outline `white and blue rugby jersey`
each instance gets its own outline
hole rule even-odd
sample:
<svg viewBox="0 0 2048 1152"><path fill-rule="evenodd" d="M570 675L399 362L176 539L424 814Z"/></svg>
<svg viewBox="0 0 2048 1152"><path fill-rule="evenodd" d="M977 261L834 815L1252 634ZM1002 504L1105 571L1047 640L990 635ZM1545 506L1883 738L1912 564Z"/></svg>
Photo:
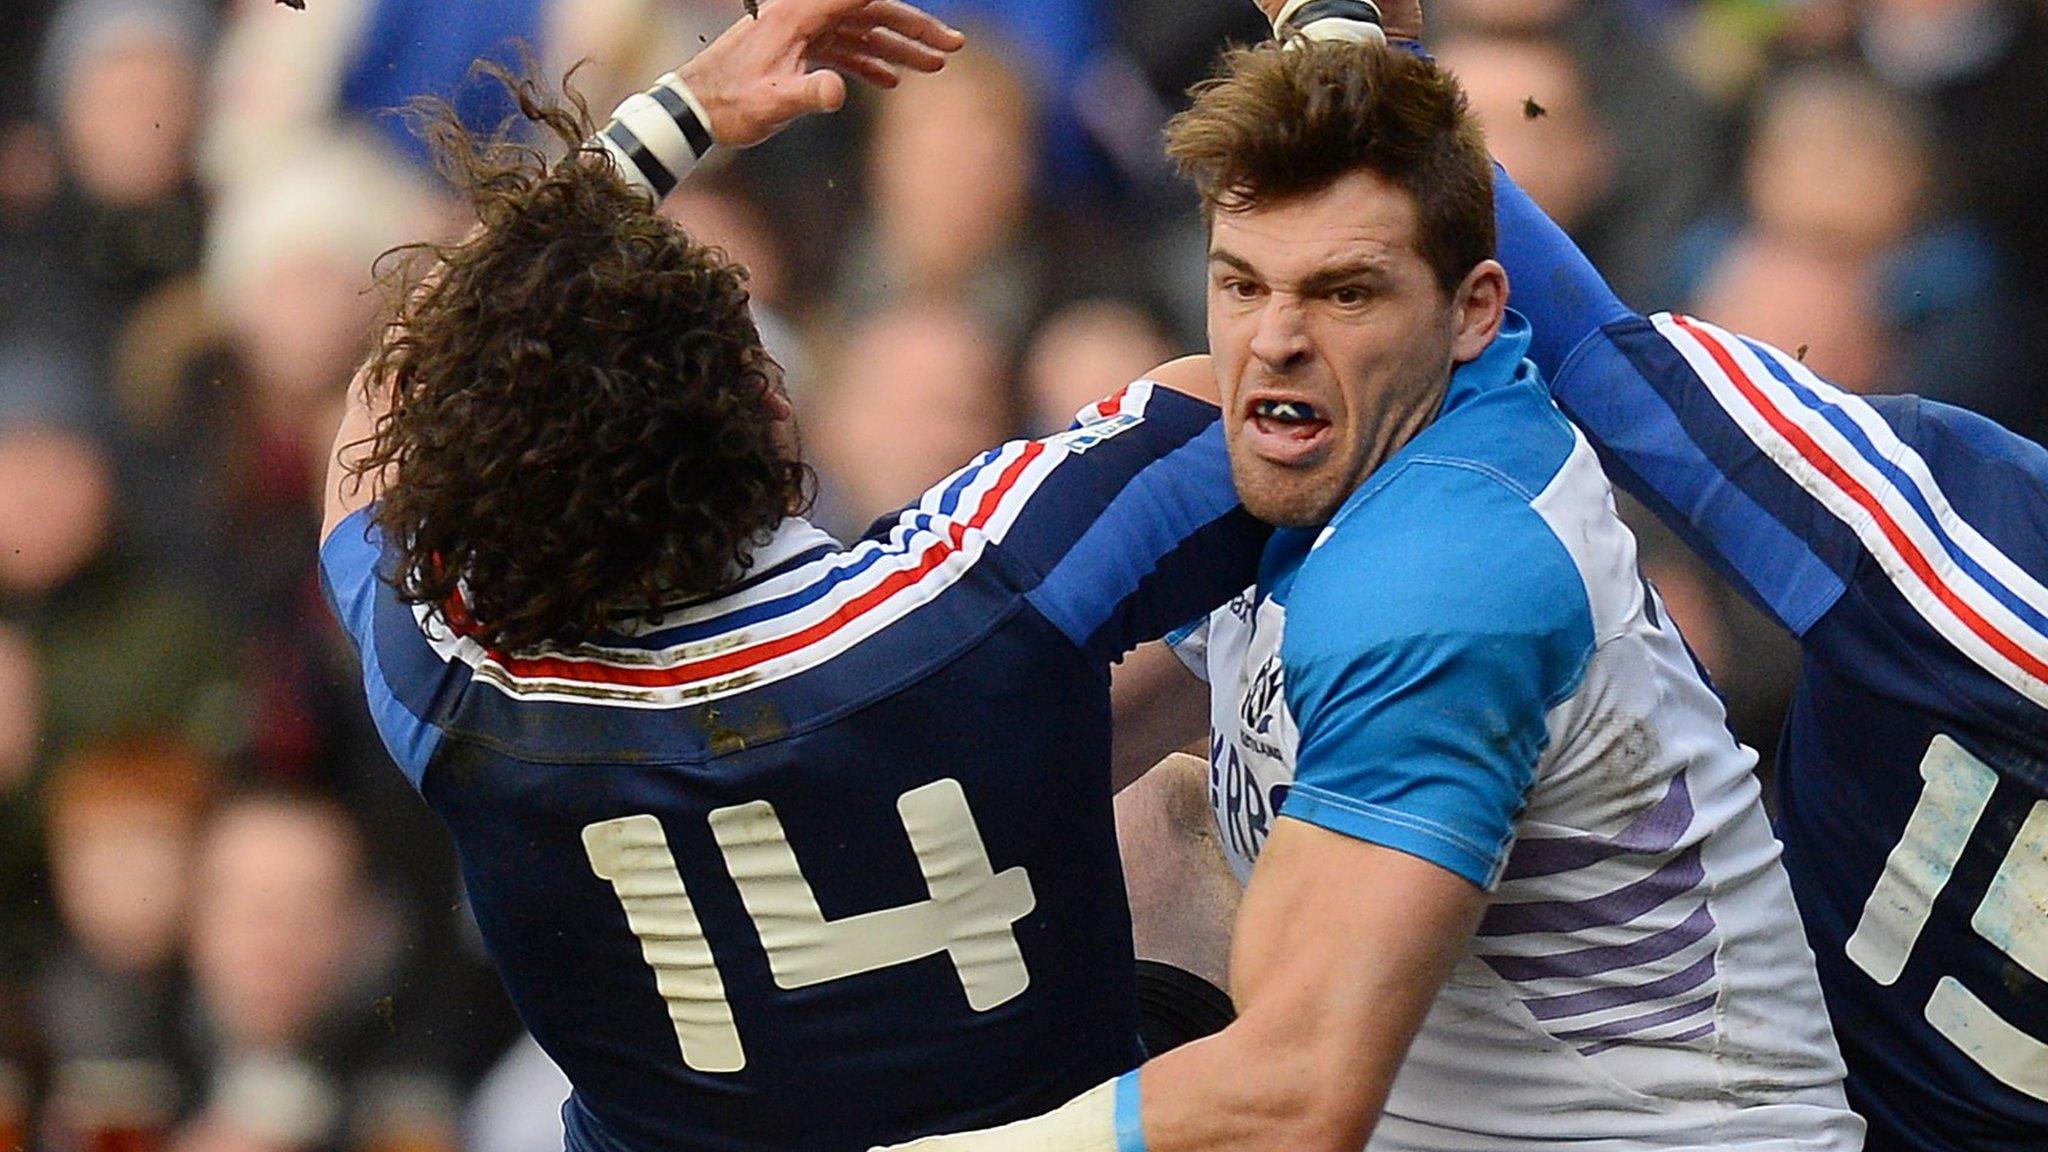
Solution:
<svg viewBox="0 0 2048 1152"><path fill-rule="evenodd" d="M1214 407L1141 382L1090 412L1073 431L990 451L848 548L798 519L783 524L734 588L603 640L559 652L497 653L396 596L380 572L390 561L366 510L341 523L322 548L329 597L359 650L372 713L393 756L451 831L483 938L524 1023L575 1085L564 1116L571 1152L843 1152L1036 1115L1138 1063L1134 964L1110 804L1108 664L1131 646L1221 602L1253 576L1267 532L1237 506Z"/></svg>
<svg viewBox="0 0 2048 1152"><path fill-rule="evenodd" d="M1778 755L1779 833L1849 1071L1850 1102L1869 1118L1872 1152L2037 1152L2048 1147L2048 451L1978 416L1911 396L1856 397L1831 386L1787 353L1684 316L1639 317L1621 303L1568 239L1503 174L1498 195L1503 252L1519 303L1537 322L1533 357L1616 478L1799 640L1805 659Z"/></svg>
<svg viewBox="0 0 2048 1152"><path fill-rule="evenodd" d="M1484 357L1456 371L1438 419L1374 473L1321 530L1276 532L1253 593L1210 617L1206 633L1181 643L1213 685L1212 794L1225 848L1247 876L1274 818L1297 819L1427 859L1491 891L1491 904L1405 1060L1371 1148L1468 1152L1567 1146L1592 1152L1654 1148L1857 1149L1863 1126L1844 1105L1841 1065L1752 768L1756 757L1727 734L1723 711L1646 582L1593 451L1550 402L1525 355L1529 328L1515 314Z"/></svg>

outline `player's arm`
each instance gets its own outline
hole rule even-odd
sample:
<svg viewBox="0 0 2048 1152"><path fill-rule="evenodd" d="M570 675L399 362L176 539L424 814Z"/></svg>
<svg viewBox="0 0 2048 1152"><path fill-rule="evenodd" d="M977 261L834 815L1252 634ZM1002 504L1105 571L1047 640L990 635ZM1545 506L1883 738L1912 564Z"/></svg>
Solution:
<svg viewBox="0 0 2048 1152"><path fill-rule="evenodd" d="M1237 924L1230 971L1241 1016L1221 1033L1172 1052L1044 1117L997 1129L911 1144L919 1152L1021 1152L1025 1150L1358 1149L1372 1132L1406 1051L1484 906L1486 889L1499 873L1544 745L1549 706L1577 685L1594 645L1590 609L1573 559L1521 497L1480 474L1449 468L1407 495L1414 505L1375 521L1369 548L1340 532L1295 581L1283 649L1287 703L1299 726L1298 773L1251 880Z"/></svg>
<svg viewBox="0 0 2048 1152"><path fill-rule="evenodd" d="M738 148L760 143L807 113L835 111L846 101L846 77L893 89L903 70L934 72L966 41L958 31L901 0L776 0L762 7L759 17L742 17L695 56L648 91L628 99L590 143L587 155L608 154L626 180L649 193L650 203L664 197L714 143ZM342 521L375 501L387 476L360 474L348 466L365 452L384 407L384 382L370 380L367 367L352 384L330 461L321 537L325 541Z"/></svg>
<svg viewBox="0 0 2048 1152"><path fill-rule="evenodd" d="M1005 554L1012 569L1031 581L1024 589L1026 604L1104 668L1133 649L1205 615L1252 583L1270 528L1246 514L1232 484L1219 411L1196 393L1210 390L1208 358L1192 357L1162 366L1080 413L1073 428L1038 441L1014 441L986 454L934 487L896 521L919 530L976 531ZM1183 742L1161 744L1139 769Z"/></svg>
<svg viewBox="0 0 2048 1152"><path fill-rule="evenodd" d="M1154 642L1137 647L1113 670L1111 683L1113 772L1114 786L1119 792L1168 755L1203 742L1209 730L1209 688L1165 642Z"/></svg>
<svg viewBox="0 0 2048 1152"><path fill-rule="evenodd" d="M1268 840L1240 909L1230 963L1240 1018L1223 1032L1152 1061L1140 1071L1137 1094L1142 1109L1143 1147L1159 1152L1236 1149L1355 1151L1364 1146L1381 1113L1396 1072L1439 989L1478 923L1486 895L1472 882L1414 855L1293 819L1282 819Z"/></svg>
<svg viewBox="0 0 2048 1152"><path fill-rule="evenodd" d="M1484 892L1468 880L1412 855L1294 820L1281 820L1267 844L1240 909L1230 963L1239 1017L1223 1031L1175 1050L1049 1114L996 1129L918 1140L890 1152L1356 1152L1368 1141L1410 1043L1484 908Z"/></svg>

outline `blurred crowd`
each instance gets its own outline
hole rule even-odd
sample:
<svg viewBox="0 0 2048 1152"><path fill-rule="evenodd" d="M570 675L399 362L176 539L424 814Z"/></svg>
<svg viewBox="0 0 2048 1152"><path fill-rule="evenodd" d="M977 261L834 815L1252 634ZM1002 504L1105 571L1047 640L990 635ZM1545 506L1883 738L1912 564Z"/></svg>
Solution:
<svg viewBox="0 0 2048 1152"><path fill-rule="evenodd" d="M465 226L396 107L433 92L485 127L511 111L501 93L467 72L476 57L532 61L603 109L674 65L740 13L740 0L169 0L9 0L0 52L0 1146L99 1151L547 1150L563 1086L520 1035L476 943L444 837L376 742L347 647L325 614L315 562L319 481L344 390L385 306L371 275L380 252ZM1640 309L1686 308L1779 344L1856 392L1913 391L1977 408L2038 439L2048 432L2048 261L2048 2L2010 0L1435 0L1438 55L1463 77L1498 155ZM1160 129L1223 46L1264 31L1248 0L941 0L932 7L977 38L953 68L703 167L663 209L749 266L763 334L787 368L819 484L817 519L847 537L996 440L1061 428L1077 408L1202 339L1203 225L1160 154ZM1647 565L1728 698L1738 729L1769 758L1794 654L1673 541L1641 519Z"/></svg>

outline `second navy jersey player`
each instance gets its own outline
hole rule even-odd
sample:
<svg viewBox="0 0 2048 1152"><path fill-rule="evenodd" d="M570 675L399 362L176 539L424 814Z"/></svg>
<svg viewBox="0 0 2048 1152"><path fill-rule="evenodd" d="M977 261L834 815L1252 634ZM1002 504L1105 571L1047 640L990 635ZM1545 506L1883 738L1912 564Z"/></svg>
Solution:
<svg viewBox="0 0 2048 1152"><path fill-rule="evenodd" d="M1267 532L1237 506L1214 408L1143 381L1089 411L1071 432L991 450L848 548L799 519L786 520L732 589L591 645L513 655L490 650L394 596L368 509L339 523L321 553L328 594L361 655L370 706L392 754L452 832L484 940L524 1021L576 1086L565 1115L571 1149L839 1152L943 1129L998 1123L1042 1111L1138 1063L1131 929L1119 877L1111 803L1108 666L1129 648L1215 606L1251 580Z"/></svg>
<svg viewBox="0 0 2048 1152"><path fill-rule="evenodd" d="M1872 1152L2034 1152L2048 1144L2048 739L2048 451L1972 413L1910 396L1858 397L1831 386L1790 354L1686 316L1633 314L1557 227L1503 176L1499 189L1503 257L1538 336L1532 353L1560 402L1600 452L1609 472L1799 641L1805 656L1779 754L1779 834L1847 1067L1850 1102L1869 1119Z"/></svg>

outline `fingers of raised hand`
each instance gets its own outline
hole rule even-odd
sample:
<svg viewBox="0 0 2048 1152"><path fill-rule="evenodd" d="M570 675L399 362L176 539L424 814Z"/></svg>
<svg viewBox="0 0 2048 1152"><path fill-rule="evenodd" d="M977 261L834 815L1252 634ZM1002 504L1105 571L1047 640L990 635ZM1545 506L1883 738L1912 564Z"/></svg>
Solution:
<svg viewBox="0 0 2048 1152"><path fill-rule="evenodd" d="M897 73L889 66L866 54L849 51L832 45L824 45L813 49L808 58L810 63L834 70L844 75L884 89L894 89L900 82Z"/></svg>
<svg viewBox="0 0 2048 1152"><path fill-rule="evenodd" d="M886 29L904 38L944 52L953 52L965 45L965 35L937 18L901 0L867 0L861 6L844 15L837 23L843 28Z"/></svg>
<svg viewBox="0 0 2048 1152"><path fill-rule="evenodd" d="M927 73L938 72L944 65L948 54L887 29L877 28L864 31L844 30L830 40L826 46L851 55L864 57L891 68L904 68Z"/></svg>

